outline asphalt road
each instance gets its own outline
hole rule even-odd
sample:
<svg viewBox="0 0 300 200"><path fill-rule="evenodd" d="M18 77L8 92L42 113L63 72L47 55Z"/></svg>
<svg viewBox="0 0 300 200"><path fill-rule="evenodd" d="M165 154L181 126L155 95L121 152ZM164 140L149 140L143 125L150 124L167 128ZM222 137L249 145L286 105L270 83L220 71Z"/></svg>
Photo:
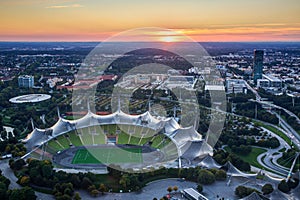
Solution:
<svg viewBox="0 0 300 200"><path fill-rule="evenodd" d="M288 143L281 138L267 129L263 128L263 129L274 137L275 137L279 140L280 146L274 149L272 149L264 148L268 151L262 154L261 154L257 157L257 161L258 161L260 165L264 166L264 168L274 171L284 176L287 176L288 172L288 169L279 165L277 162L278 159L282 156L282 152L279 152L279 150L283 148L290 149L290 147ZM274 153L277 153L277 155L274 155ZM263 156L265 158L262 160Z"/></svg>

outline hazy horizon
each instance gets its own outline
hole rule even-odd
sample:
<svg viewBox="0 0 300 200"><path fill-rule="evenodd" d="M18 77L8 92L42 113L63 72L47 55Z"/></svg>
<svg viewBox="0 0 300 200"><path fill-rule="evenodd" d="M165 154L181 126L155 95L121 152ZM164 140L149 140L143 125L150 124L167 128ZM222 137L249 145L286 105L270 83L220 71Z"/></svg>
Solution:
<svg viewBox="0 0 300 200"><path fill-rule="evenodd" d="M245 0L213 0L209 1L205 0L188 0L184 1L176 0L167 0L163 1L157 0L148 1L136 0L116 0L112 1L108 0L28 0L21 1L15 0L2 0L0 4L0 41L102 41L112 36L124 31L144 27L159 27L174 30L181 34L191 37L194 41L213 42L242 42L251 41L255 42L264 41L300 41L300 16L299 12L300 0L255 0L251 1ZM177 35L171 35L167 32L161 32L153 39L169 41L180 40Z"/></svg>

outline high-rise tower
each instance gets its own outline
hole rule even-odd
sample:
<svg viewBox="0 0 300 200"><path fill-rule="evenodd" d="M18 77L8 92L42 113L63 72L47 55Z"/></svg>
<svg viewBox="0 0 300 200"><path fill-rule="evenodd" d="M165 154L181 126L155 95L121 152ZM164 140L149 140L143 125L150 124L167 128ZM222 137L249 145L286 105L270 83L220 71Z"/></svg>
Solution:
<svg viewBox="0 0 300 200"><path fill-rule="evenodd" d="M264 51L262 50L254 50L254 54L253 71L253 79L255 83L257 83L257 79L262 79L263 67L263 59Z"/></svg>

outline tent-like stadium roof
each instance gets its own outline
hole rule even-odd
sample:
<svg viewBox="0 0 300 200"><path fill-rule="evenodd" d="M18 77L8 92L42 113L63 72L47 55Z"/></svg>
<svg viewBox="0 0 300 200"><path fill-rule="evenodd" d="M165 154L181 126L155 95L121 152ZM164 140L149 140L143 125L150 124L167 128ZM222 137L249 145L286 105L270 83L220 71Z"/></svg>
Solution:
<svg viewBox="0 0 300 200"><path fill-rule="evenodd" d="M251 178L256 178L257 174L251 174L245 173L236 168L229 160L226 164L225 162L225 165L222 166L225 167L227 170L227 174L234 177L244 177L249 178L253 177Z"/></svg>
<svg viewBox="0 0 300 200"><path fill-rule="evenodd" d="M219 168L222 166L218 164L212 157L213 156L208 155L204 157L199 164L201 166L207 168Z"/></svg>
<svg viewBox="0 0 300 200"><path fill-rule="evenodd" d="M252 192L251 194L246 197L241 199L242 200L263 200L263 199L260 195L255 192Z"/></svg>
<svg viewBox="0 0 300 200"><path fill-rule="evenodd" d="M193 159L202 155L212 154L213 148L203 140L201 135L197 132L193 126L184 128L180 126L176 120L172 117L169 118L157 117L152 116L150 112L146 112L142 114L138 115L132 115L125 113L118 109L117 111L111 114L107 115L98 115L93 113L89 110L87 114L81 118L76 120L70 120L64 119L59 116L59 120L51 127L47 129L39 129L35 128L23 141L26 145L29 150L31 150L54 138L58 136L66 133L70 131L86 127L98 125L113 124L124 124L140 126L146 127L156 131L159 130L172 140L175 144L178 150L179 157L183 156L187 159Z"/></svg>

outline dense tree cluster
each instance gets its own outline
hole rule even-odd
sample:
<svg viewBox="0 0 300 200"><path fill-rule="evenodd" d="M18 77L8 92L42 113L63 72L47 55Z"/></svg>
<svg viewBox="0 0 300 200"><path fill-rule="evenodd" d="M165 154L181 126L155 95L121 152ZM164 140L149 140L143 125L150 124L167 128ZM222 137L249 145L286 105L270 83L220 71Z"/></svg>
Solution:
<svg viewBox="0 0 300 200"><path fill-rule="evenodd" d="M265 194L269 194L273 192L274 190L272 185L267 183L268 184L265 184L262 188L262 192L265 196Z"/></svg>
<svg viewBox="0 0 300 200"><path fill-rule="evenodd" d="M0 142L0 150L2 157L3 155L12 154L12 157L20 157L26 154L26 148L22 143L18 143L16 139L14 138L10 138L12 139L1 141Z"/></svg>
<svg viewBox="0 0 300 200"><path fill-rule="evenodd" d="M53 170L52 163L48 160L43 160L41 161L33 159L27 159L26 162L22 159L17 160L10 160L10 167L15 170L18 177L18 183L24 186L40 187L53 190L56 199L67 199L77 196L78 200L81 196L74 194L74 189L85 189L93 196L97 196L102 193L109 191L115 192L124 191L136 191L141 189L148 181L164 178L179 177L184 178L187 180L198 182L200 184L210 184L218 180L225 180L227 177L225 170L213 169L201 169L201 167L180 169L174 168L163 168L149 172L134 174L136 173L127 173L119 171L117 166L112 166L108 168L110 174L104 175L95 175L91 173L81 173L73 174L60 171L57 172ZM177 191L179 187L172 187L172 191ZM106 182L109 178L110 183ZM105 184L102 182L106 180Z"/></svg>
<svg viewBox="0 0 300 200"><path fill-rule="evenodd" d="M214 156L213 157L219 164L223 165L227 162L229 161L236 167L240 170L245 171L250 171L251 168L249 163L244 161L236 155L231 153L226 152L222 150L217 150L219 151L214 152Z"/></svg>
<svg viewBox="0 0 300 200"><path fill-rule="evenodd" d="M202 169L198 171L198 183L206 185L207 184L211 184L215 182L215 176L211 171L204 169Z"/></svg>
<svg viewBox="0 0 300 200"><path fill-rule="evenodd" d="M299 183L299 179L291 179L287 181L286 180L282 180L278 185L278 189L281 191L285 193L287 193L292 189L296 188Z"/></svg>
<svg viewBox="0 0 300 200"><path fill-rule="evenodd" d="M20 170L25 164L26 166L26 162L22 159L15 160L11 159L9 161L9 165L11 169L16 170Z"/></svg>
<svg viewBox="0 0 300 200"><path fill-rule="evenodd" d="M74 189L72 183L58 183L56 184L55 185L53 191L54 197L55 195L56 200L71 200L73 196L74 192Z"/></svg>
<svg viewBox="0 0 300 200"><path fill-rule="evenodd" d="M237 96L237 97L232 98L232 100L235 104L236 103L235 111L233 111L237 114L248 117L253 118L255 118L255 111L257 106L257 119L274 124L278 124L279 121L276 115L270 113L264 110L260 104L256 104L255 102L244 101L248 99L246 97L242 97L238 95Z"/></svg>
<svg viewBox="0 0 300 200"><path fill-rule="evenodd" d="M28 187L27 186L21 189L15 189L11 190L7 188L10 184L10 183L9 179L8 179L2 175L2 173L0 170L0 199L3 200L34 200L37 198L32 188Z"/></svg>
<svg viewBox="0 0 300 200"><path fill-rule="evenodd" d="M247 154L251 153L252 149L252 146L246 145L242 145L238 146L232 145L231 148L232 152L242 155L249 155Z"/></svg>
<svg viewBox="0 0 300 200"><path fill-rule="evenodd" d="M278 185L278 189L283 192L286 193L288 193L290 190L290 188L288 184L285 180L282 180Z"/></svg>
<svg viewBox="0 0 300 200"><path fill-rule="evenodd" d="M25 146L21 143L18 141L17 137L13 137L13 136L11 133L7 134L5 130L4 132L2 121L1 121L2 119L0 115L0 135L2 139L0 142L0 155L2 156L8 154L12 154L13 157L19 157L25 155L26 151L27 151ZM14 134L17 135L15 131L17 129L14 129Z"/></svg>
<svg viewBox="0 0 300 200"><path fill-rule="evenodd" d="M235 152L241 152L241 154L246 155L246 154L251 152L251 148L247 146L251 145L269 148L277 148L280 144L279 140L275 137L268 136L268 134L255 127L251 128L246 127L244 122L238 122L239 126L235 128L232 127L235 126L231 123L233 122L228 122L228 124L224 130L223 131L219 141L219 145L228 145L233 151L236 150Z"/></svg>
<svg viewBox="0 0 300 200"><path fill-rule="evenodd" d="M266 139L262 139L257 142L256 143L255 145L257 146L269 148L276 148L280 146L280 144L279 140L275 137L273 137Z"/></svg>
<svg viewBox="0 0 300 200"><path fill-rule="evenodd" d="M258 191L252 188L247 187L243 186L239 186L235 189L235 193L239 198L243 198L249 195L254 192L260 193Z"/></svg>

